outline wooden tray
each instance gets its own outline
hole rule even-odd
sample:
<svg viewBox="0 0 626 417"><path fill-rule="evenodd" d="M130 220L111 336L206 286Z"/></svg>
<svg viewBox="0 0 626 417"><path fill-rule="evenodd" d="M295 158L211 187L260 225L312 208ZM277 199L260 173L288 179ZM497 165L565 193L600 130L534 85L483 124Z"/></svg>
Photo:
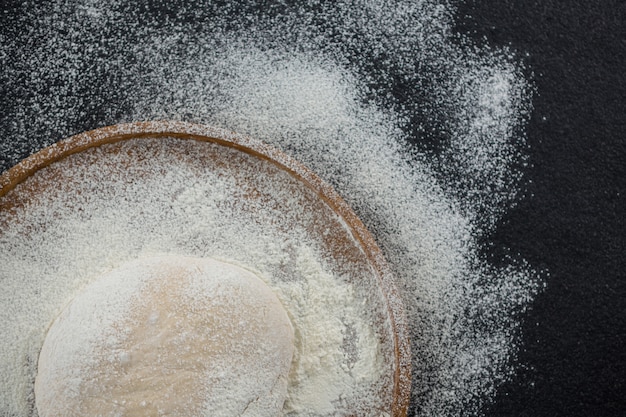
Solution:
<svg viewBox="0 0 626 417"><path fill-rule="evenodd" d="M396 417L406 417L410 393L411 358L403 305L394 283L392 274L375 240L349 206L334 190L311 171L287 155L260 141L220 129L185 122L154 121L123 124L97 129L68 138L31 156L0 176L0 211L5 213L0 222L20 221L19 214L34 204L46 204L52 186L62 183L63 193L72 192L73 174L64 171L62 162L76 154L89 153L98 147L99 157L127 152L134 158L141 149L157 149L163 141L192 140L200 151L191 155L188 147L171 146L171 158L182 163L193 163L226 166L236 170L238 165L253 160L265 167L258 172L259 177L286 174L295 185L288 192L301 194L311 218L303 221L308 232L319 238L320 243L331 255L339 273L353 274L348 280L358 280L372 306L376 323L388 364L388 388L380 393L386 406L384 412ZM337 232L328 237L319 227L324 224ZM124 148L134 143L141 144L133 153ZM275 202L275 209L282 207L279 202ZM249 176L245 181L257 181ZM251 194L250 199L258 198ZM355 411L346 414L359 414ZM356 277L353 271L359 271Z"/></svg>

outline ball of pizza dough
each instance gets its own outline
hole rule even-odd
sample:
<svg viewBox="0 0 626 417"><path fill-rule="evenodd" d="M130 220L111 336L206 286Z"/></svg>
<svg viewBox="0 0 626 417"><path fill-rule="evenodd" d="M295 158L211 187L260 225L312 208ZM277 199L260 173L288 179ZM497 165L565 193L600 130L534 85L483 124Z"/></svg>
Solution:
<svg viewBox="0 0 626 417"><path fill-rule="evenodd" d="M101 277L89 285L66 306L50 327L40 352L35 387L36 408L41 417L103 416L278 416L287 394L288 375L294 351L294 332L287 313L273 291L256 275L240 267L220 261L179 256L163 256L132 261Z"/></svg>

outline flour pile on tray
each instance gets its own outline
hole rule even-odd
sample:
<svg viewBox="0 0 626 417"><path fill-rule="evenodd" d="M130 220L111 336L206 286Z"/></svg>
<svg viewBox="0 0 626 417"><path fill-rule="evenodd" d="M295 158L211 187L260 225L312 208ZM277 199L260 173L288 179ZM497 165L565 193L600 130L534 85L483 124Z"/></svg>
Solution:
<svg viewBox="0 0 626 417"><path fill-rule="evenodd" d="M237 415L274 417L281 413L287 394L288 378L294 350L294 330L286 311L272 290L258 277L243 268L220 261L180 256L158 256L127 263L91 283L67 305L48 331L39 357L35 388L36 405L40 417L70 415L103 416L128 415L162 415L186 417L197 415Z"/></svg>
<svg viewBox="0 0 626 417"><path fill-rule="evenodd" d="M261 6L253 2L174 1L149 4L66 0L47 5L29 4L5 22L0 49L0 73L6 97L1 125L0 166L4 170L29 153L69 135L95 127L127 121L166 118L213 124L267 141L304 163L338 190L374 234L397 275L411 324L413 356L413 389L410 414L419 416L478 415L491 400L502 382L515 371L519 318L541 286L536 274L518 254L495 265L486 260L486 243L502 215L519 199L525 157L524 126L528 116L530 95L519 60L512 52L473 45L453 32L454 8L448 1L353 1L336 4L312 1L296 6L277 4Z"/></svg>

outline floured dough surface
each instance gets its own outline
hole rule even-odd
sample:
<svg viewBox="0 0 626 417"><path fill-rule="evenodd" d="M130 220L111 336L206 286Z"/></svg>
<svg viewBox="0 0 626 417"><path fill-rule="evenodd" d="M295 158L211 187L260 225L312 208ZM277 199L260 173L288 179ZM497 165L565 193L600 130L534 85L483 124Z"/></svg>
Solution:
<svg viewBox="0 0 626 417"><path fill-rule="evenodd" d="M133 261L103 276L88 286L68 304L49 329L40 354L35 385L36 406L40 417L107 416L280 416L287 391L287 380L294 352L294 332L286 312L272 290L254 274L237 266L219 261L178 256L161 256Z"/></svg>

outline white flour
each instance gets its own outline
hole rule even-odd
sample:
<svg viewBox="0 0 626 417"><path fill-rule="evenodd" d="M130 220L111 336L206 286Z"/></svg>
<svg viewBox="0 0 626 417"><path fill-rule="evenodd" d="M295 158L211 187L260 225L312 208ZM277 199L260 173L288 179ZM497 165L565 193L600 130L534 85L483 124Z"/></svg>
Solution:
<svg viewBox="0 0 626 417"><path fill-rule="evenodd" d="M72 416L163 415L175 417L234 415L252 417L275 417L281 414L286 395L294 348L294 330L286 311L271 289L249 271L227 263L205 258L159 255L127 263L91 283L67 305L48 331L39 357L35 388L36 407L40 417Z"/></svg>
<svg viewBox="0 0 626 417"><path fill-rule="evenodd" d="M335 4L307 2L291 7L276 4L259 12L251 2L229 2L226 6L207 1L181 1L151 9L134 3L57 0L51 5L28 4L18 18L5 22L8 28L18 28L6 35L0 48L0 67L6 81L8 107L1 124L0 156L5 169L39 147L88 128L132 120L171 118L214 124L265 140L300 160L337 189L374 234L397 275L411 322L413 361L412 416L479 415L515 368L520 318L539 287L535 272L515 253L498 268L485 259L483 245L503 215L518 200L525 158L524 125L529 113L529 86L522 76L523 68L514 52L475 45L453 32L454 8L449 1L352 1ZM178 210L210 212L212 208L181 204ZM28 326L12 322L19 334L29 333ZM20 285L15 281L5 284L9 290ZM62 249L48 248L53 256ZM170 239L169 233L153 238ZM195 195L180 196L194 201Z"/></svg>

